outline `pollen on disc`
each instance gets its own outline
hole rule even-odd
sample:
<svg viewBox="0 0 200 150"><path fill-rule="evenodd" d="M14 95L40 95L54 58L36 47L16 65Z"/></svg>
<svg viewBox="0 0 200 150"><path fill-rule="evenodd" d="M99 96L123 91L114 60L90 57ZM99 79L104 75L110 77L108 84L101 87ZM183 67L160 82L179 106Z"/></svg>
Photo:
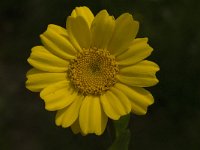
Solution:
<svg viewBox="0 0 200 150"><path fill-rule="evenodd" d="M120 71L114 57L107 51L100 49L95 48L91 48L91 49L84 50L83 52L78 54L77 58L72 60L69 65L68 74L69 77L72 83L77 90L85 95L98 95L102 94L102 92L106 91L112 87L116 82L116 77L115 79L116 74Z"/></svg>

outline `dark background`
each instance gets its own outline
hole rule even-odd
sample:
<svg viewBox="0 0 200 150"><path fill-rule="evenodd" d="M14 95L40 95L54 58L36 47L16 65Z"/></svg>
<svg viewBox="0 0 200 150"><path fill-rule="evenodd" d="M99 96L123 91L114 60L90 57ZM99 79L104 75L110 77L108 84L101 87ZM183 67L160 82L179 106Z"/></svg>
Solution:
<svg viewBox="0 0 200 150"><path fill-rule="evenodd" d="M149 89L153 94L155 98L155 104L150 107L147 115L143 116L132 115L130 125L132 136L130 144L130 149L137 150L200 150L200 69L199 65L200 51L200 0L0 0L0 101L0 150L83 150L105 150L111 143L108 133L106 132L101 136L90 135L85 137L73 134L70 129L62 129L54 124L55 113L46 111L43 102L39 97L39 93L33 93L25 89L24 85L26 72L30 67L26 61L29 56L31 47L40 44L39 35L46 30L47 25L51 23L64 26L67 17L75 6L87 5L95 14L102 9L107 9L109 13L117 17L122 13L127 12L134 14L134 18L140 22L140 31L138 37L149 37L149 43L155 49L149 59L154 61L159 64L161 71L157 74L160 81L158 85Z"/></svg>

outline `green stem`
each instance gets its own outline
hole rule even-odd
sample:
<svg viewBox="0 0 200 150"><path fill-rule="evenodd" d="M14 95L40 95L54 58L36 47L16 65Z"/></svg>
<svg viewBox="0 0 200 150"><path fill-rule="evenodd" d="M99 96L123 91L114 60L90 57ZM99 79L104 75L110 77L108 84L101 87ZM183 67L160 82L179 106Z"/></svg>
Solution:
<svg viewBox="0 0 200 150"><path fill-rule="evenodd" d="M108 150L128 150L131 134L130 130L128 129L127 129L129 122L130 118L130 114L129 114L125 116L122 116L119 120L115 121L113 121L113 125L115 130L115 139L111 146L110 146Z"/></svg>

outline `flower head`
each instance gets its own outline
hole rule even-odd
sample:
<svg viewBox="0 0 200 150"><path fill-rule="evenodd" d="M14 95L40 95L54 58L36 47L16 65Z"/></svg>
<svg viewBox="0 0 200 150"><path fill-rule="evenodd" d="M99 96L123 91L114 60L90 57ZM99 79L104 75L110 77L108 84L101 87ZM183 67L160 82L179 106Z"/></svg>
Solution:
<svg viewBox="0 0 200 150"><path fill-rule="evenodd" d="M106 10L101 10L95 17L88 7L76 7L72 12L71 16L67 17L66 29L56 25L49 25L46 31L40 36L43 45L33 47L30 57L28 59L29 64L34 67L28 71L27 76L26 87L33 92L40 92L40 96L44 100L46 110L53 111L57 111L56 118L56 125L64 127L70 127L74 133L80 132L83 134L93 133L100 135L104 132L108 119L117 120L122 116L132 112L139 115L144 115L147 111L147 107L154 102L153 95L142 87L154 86L158 81L155 74L159 69L158 65L150 61L143 60L151 54L152 48L147 44L148 38L136 38L139 26L139 23L133 19L132 15L128 13L124 13L116 19L108 14Z"/></svg>

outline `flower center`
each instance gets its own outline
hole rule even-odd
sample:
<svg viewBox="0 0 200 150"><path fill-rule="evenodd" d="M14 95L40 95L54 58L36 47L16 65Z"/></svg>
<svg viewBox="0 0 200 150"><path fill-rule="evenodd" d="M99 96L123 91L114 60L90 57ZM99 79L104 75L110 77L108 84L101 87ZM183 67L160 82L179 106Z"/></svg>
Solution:
<svg viewBox="0 0 200 150"><path fill-rule="evenodd" d="M118 65L117 65L114 57L107 51L100 49L95 48L91 48L91 49L84 50L83 52L78 54L77 58L72 60L69 65L68 75L72 83L79 91L85 95L99 95L103 93L105 91L111 88L116 82L115 75L119 72Z"/></svg>

